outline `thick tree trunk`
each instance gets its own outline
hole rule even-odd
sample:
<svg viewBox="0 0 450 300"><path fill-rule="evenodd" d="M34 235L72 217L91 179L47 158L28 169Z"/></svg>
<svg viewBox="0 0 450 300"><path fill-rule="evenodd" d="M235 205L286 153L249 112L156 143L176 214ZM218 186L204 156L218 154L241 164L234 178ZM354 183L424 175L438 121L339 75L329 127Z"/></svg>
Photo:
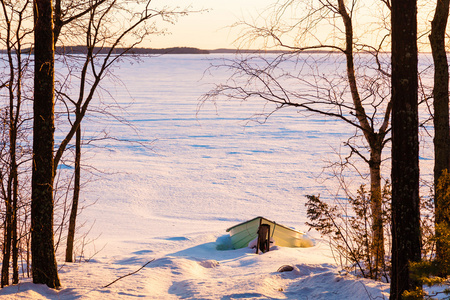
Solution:
<svg viewBox="0 0 450 300"><path fill-rule="evenodd" d="M449 74L447 58L445 46L445 34L449 12L449 4L450 0L438 0L437 3L434 17L432 21L432 29L429 37L432 50L434 65L434 87L433 91L434 105L434 127L435 133L434 142L435 160L434 173L435 195L435 224L438 225L450 226L450 218L443 213L445 208L449 205L450 199L446 199L445 191L450 187L444 187L436 188L439 180L444 170L449 170L450 161L449 110ZM441 240L437 238L436 247L437 259L443 261L448 261L450 257L445 257L445 250Z"/></svg>
<svg viewBox="0 0 450 300"><path fill-rule="evenodd" d="M416 0L393 0L391 13L392 35L392 172L392 265L390 299L401 299L404 291L413 289L418 285L410 277L409 262L419 261L421 256L419 193L418 125L418 76L417 65L418 61L417 44L417 11Z"/></svg>
<svg viewBox="0 0 450 300"><path fill-rule="evenodd" d="M74 186L73 197L71 212L69 222L68 235L67 240L66 255L65 262L73 262L73 248L75 235L76 223L76 219L78 211L78 207L80 188L81 166L80 168L81 156L81 125L79 125L76 134L76 141L75 164Z"/></svg>
<svg viewBox="0 0 450 300"><path fill-rule="evenodd" d="M60 287L54 250L53 221L53 181L54 177L53 162L54 132L54 54L53 31L53 12L51 0L35 0L34 6L35 26L35 69L34 92L33 160L32 177L32 191L31 222L32 242L31 240L33 282L45 284L52 288Z"/></svg>

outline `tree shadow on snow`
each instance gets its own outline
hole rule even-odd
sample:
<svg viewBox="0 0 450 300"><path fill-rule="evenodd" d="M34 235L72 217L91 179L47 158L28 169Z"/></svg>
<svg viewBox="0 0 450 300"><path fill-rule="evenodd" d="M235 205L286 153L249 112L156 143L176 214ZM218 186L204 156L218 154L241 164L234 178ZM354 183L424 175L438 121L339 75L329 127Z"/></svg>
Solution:
<svg viewBox="0 0 450 300"><path fill-rule="evenodd" d="M266 296L260 293L234 293L236 294L227 295L222 297L221 300L244 299L286 299L284 298L275 298Z"/></svg>

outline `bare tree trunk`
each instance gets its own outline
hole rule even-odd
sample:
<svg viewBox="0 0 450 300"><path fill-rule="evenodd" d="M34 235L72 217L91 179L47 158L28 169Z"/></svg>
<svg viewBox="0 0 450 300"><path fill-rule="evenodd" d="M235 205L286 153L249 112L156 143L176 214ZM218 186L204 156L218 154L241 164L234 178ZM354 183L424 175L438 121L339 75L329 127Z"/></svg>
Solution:
<svg viewBox="0 0 450 300"><path fill-rule="evenodd" d="M9 105L7 123L8 121L9 139L10 144L9 151L10 164L8 172L7 189L5 201L5 211L4 242L2 252L3 255L2 266L1 287L9 285L9 271L11 254L12 238L13 206L12 208L12 188L15 170L15 138L14 109L14 82L15 76L13 59L12 55L11 38L11 30L9 18L6 13L5 3L2 1L2 5L7 25L6 31L7 37L7 54L9 66L8 92L9 96Z"/></svg>
<svg viewBox="0 0 450 300"><path fill-rule="evenodd" d="M78 203L79 201L81 169L80 165L81 161L81 123L78 127L76 134L76 139L75 162L75 172L73 198L69 223L68 233L67 240L66 255L65 262L74 262L73 253L73 248L75 235L76 223L76 219L78 211Z"/></svg>
<svg viewBox="0 0 450 300"><path fill-rule="evenodd" d="M411 278L409 263L419 261L421 257L419 192L418 125L418 74L417 27L417 5L416 0L393 0L391 14L392 36L392 172L392 269L391 279L390 299L401 299L404 291L413 289L419 285Z"/></svg>
<svg viewBox="0 0 450 300"><path fill-rule="evenodd" d="M11 234L12 253L13 255L12 259L13 265L13 282L14 284L18 283L18 251L17 224L18 185L18 169L16 153L17 135L17 120L15 116L11 118L10 143L10 150L11 164L10 168L11 184L10 188L13 190L9 193L11 196ZM13 113L13 109L11 109L11 113Z"/></svg>
<svg viewBox="0 0 450 300"><path fill-rule="evenodd" d="M18 182L17 165L16 170L15 178L13 184L13 205L12 209L13 209L12 232L12 256L13 278L13 284L19 284L19 265L18 267L19 252L18 227L17 229L18 224L17 220L18 214L17 215L18 209Z"/></svg>
<svg viewBox="0 0 450 300"><path fill-rule="evenodd" d="M372 234L372 248L371 250L374 264L371 278L375 279L379 279L381 275L381 270L384 266L384 258L385 254L384 245L384 236L382 208L381 189L381 175L380 171L381 161L381 152L383 148L383 142L385 134L385 129L381 129L379 134L374 133L373 127L369 124L365 110L362 104L358 90L354 64L353 49L353 29L351 17L348 13L345 7L344 0L338 0L338 4L339 12L343 19L346 37L346 46L345 51L347 66L347 75L356 115L363 132L365 138L370 145L371 155L369 163L371 184Z"/></svg>
<svg viewBox="0 0 450 300"><path fill-rule="evenodd" d="M6 211L4 231L4 242L2 252L3 258L2 262L2 266L1 287L9 285L9 268L10 264L11 242L11 232L12 234L11 226L11 222L12 210L10 198L7 197L5 200Z"/></svg>
<svg viewBox="0 0 450 300"><path fill-rule="evenodd" d="M383 217L382 202L382 197L381 193L382 189L381 180L381 159L382 147L373 147L372 145L369 164L370 170L371 191L370 195L370 199L372 215L372 255L374 259L373 266L373 271L372 278L377 280L381 278L382 272L385 266L384 256L385 258L384 239Z"/></svg>
<svg viewBox="0 0 450 300"><path fill-rule="evenodd" d="M444 209L450 205L450 200L445 192L450 187L443 187L437 188L439 179L444 170L449 170L450 161L449 110L449 74L447 58L445 46L445 34L449 12L449 0L438 0L436 5L435 14L432 23L431 33L429 37L432 50L434 65L434 86L433 90L434 106L434 128L435 132L434 143L435 159L434 174L435 196L435 223L437 228L441 225L450 226L450 216L444 214ZM438 238L436 242L436 249L437 259L441 261L448 261L450 257L445 257L445 247L442 243L442 240Z"/></svg>
<svg viewBox="0 0 450 300"><path fill-rule="evenodd" d="M19 283L19 272L18 261L19 257L18 222L18 205L19 197L18 192L19 180L17 156L17 143L19 127L19 122L21 113L22 97L22 80L23 72L22 67L21 40L17 44L16 54L17 58L17 76L16 99L16 107L13 120L13 133L10 142L14 149L11 152L11 165L13 169L12 175L13 179L12 188L12 206L13 211L12 230L12 243L13 277L13 284ZM22 24L22 15L20 15L20 20L19 24ZM21 30L19 25L17 30Z"/></svg>
<svg viewBox="0 0 450 300"><path fill-rule="evenodd" d="M54 51L53 28L53 13L52 0L35 0L34 6L35 26L35 64L34 87L34 95L33 156L32 183L31 226L32 239L31 241L33 282L45 284L52 288L60 288L54 249L53 222L53 181L54 177L53 162L54 130Z"/></svg>

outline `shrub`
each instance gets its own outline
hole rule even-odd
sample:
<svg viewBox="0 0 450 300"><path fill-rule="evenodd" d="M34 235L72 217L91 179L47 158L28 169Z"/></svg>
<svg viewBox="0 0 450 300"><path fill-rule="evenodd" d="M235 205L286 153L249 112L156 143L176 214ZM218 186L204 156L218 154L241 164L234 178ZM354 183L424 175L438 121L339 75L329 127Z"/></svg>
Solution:
<svg viewBox="0 0 450 300"><path fill-rule="evenodd" d="M307 195L308 200L306 204L307 210L307 216L309 220L306 224L311 228L315 229L324 237L328 238L335 258L342 268L348 271L354 271L365 278L379 279L381 276L385 281L389 281L389 272L390 264L385 260L381 274L377 274L374 262L372 250L372 218L370 200L370 193L366 190L364 185L361 185L357 192L357 197L346 199L346 202L331 205L321 200L319 196ZM390 237L390 186L387 184L383 190L383 195L382 195L384 207L383 212L384 228L387 228L385 236ZM385 244L390 250L390 239L386 238Z"/></svg>

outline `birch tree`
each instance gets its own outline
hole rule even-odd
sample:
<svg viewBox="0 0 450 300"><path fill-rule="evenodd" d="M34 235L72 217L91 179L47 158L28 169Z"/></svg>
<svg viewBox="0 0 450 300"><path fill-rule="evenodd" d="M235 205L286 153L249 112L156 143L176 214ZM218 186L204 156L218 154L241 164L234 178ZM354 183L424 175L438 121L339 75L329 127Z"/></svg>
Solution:
<svg viewBox="0 0 450 300"><path fill-rule="evenodd" d="M63 156L66 148L75 136L75 168L74 191L68 228L68 233L65 262L73 262L73 244L75 237L77 210L79 199L80 186L81 142L81 124L93 103L100 98L97 92L100 87L101 83L115 63L121 59L150 35L156 34L162 31L156 27L156 20L174 23L180 16L185 16L190 12L186 9L170 8L155 9L151 7L152 0L138 1L140 10L137 14L137 7L133 10L119 5L120 2L113 0L100 0L91 5L87 13L78 13L77 23L75 27L80 33L81 43L84 54L82 61L82 66L78 73L77 89L73 92L64 92L71 87L61 87L58 91L58 98L67 109L65 113L70 123L69 130L57 148L55 154L54 167L55 171ZM113 21L115 16L119 15L127 20L125 24L119 27L115 27ZM128 38L132 42L127 42Z"/></svg>
<svg viewBox="0 0 450 300"><path fill-rule="evenodd" d="M382 180L381 176L382 152L389 138L391 109L389 98L390 67L381 51L387 44L389 33L383 22L389 17L390 2L377 2L382 26L377 26L374 35L378 37L373 45L363 41L364 32L356 32L354 23L358 21L360 1L348 1L340 0L328 1L318 0L303 2L289 0L278 2L273 6L271 14L265 18L262 25L245 22L238 24L244 27L243 41L262 41L266 47L282 48L286 52L273 59L268 59L263 56L257 58L263 62L259 65L251 63L251 59L233 60L218 66L228 68L232 71L232 77L226 82L218 85L204 97L203 101L212 100L222 96L238 100L259 99L276 105L275 110L287 107L293 107L303 111L307 111L338 119L355 128L363 138L366 145L346 143L350 148L351 155L356 155L366 163L369 169L372 219L372 256L369 277L376 279L381 278L385 258L383 216L382 209ZM345 66L345 70L323 64L320 58L314 59L314 57L327 52L330 60L338 65L343 61ZM294 61L298 68L293 71L286 71L282 66L288 60ZM312 58L311 62L303 63L303 57ZM318 54L313 51L323 51ZM340 59L333 60L334 56ZM330 33L324 35L320 32Z"/></svg>

